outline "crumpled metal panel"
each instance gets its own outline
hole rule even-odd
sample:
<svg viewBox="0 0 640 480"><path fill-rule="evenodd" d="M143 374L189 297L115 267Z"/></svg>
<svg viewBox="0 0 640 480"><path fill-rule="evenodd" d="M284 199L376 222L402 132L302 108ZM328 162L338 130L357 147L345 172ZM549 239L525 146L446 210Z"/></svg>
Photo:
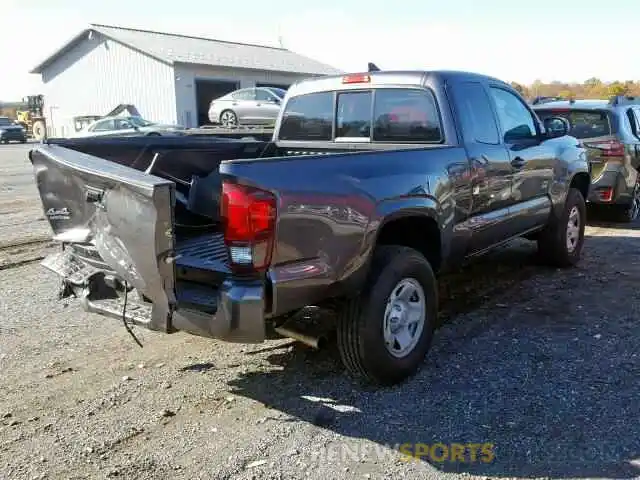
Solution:
<svg viewBox="0 0 640 480"><path fill-rule="evenodd" d="M120 276L154 303L150 328L169 332L171 310L176 301L174 287L174 265L170 259L174 251L173 223L174 191L173 182L86 154L54 145L41 145L32 150L29 155L34 168L38 188L46 216L57 240L94 244L102 259Z"/></svg>

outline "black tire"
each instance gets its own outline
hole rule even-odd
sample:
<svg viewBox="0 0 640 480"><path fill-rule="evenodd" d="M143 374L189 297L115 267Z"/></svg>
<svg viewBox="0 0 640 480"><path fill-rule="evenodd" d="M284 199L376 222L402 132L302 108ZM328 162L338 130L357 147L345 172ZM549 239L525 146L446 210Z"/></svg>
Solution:
<svg viewBox="0 0 640 480"><path fill-rule="evenodd" d="M238 120L237 116L233 110L227 109L223 111L222 111L220 115L219 122L221 126L226 127L233 127L238 126ZM229 119L233 119L233 123L227 120L225 120L225 116L228 116Z"/></svg>
<svg viewBox="0 0 640 480"><path fill-rule="evenodd" d="M157 132L151 132L146 135L147 136L161 136L161 134Z"/></svg>
<svg viewBox="0 0 640 480"><path fill-rule="evenodd" d="M556 267L564 268L574 266L579 262L584 241L584 231L586 223L586 207L584 198L579 190L574 188L570 188L566 199L564 208L562 212L558 217L551 216L550 223L540 234L538 241L538 250L541 257L548 263ZM577 237L573 247L569 249L567 236L569 227L569 219L575 208L578 213Z"/></svg>
<svg viewBox="0 0 640 480"><path fill-rule="evenodd" d="M338 347L343 364L351 375L370 383L382 385L392 385L402 382L418 371L429 349L437 319L437 282L431 266L424 256L414 249L402 246L380 246L375 250L368 282L360 296L346 301L338 311L337 334ZM423 330L417 337L416 345L403 357L394 356L388 351L384 336L385 310L390 296L397 286L404 279L414 280L422 287L425 303Z"/></svg>

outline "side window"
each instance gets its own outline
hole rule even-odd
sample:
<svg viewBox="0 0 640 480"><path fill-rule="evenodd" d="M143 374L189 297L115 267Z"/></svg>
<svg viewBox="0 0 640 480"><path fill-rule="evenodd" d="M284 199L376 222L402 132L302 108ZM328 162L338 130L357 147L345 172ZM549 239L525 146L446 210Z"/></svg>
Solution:
<svg viewBox="0 0 640 480"><path fill-rule="evenodd" d="M635 119L635 124L634 135L638 138L640 139L640 107L634 107L633 110L634 115Z"/></svg>
<svg viewBox="0 0 640 480"><path fill-rule="evenodd" d="M121 130L122 129L131 129L132 125L128 120L124 119L116 119L115 122L115 129Z"/></svg>
<svg viewBox="0 0 640 480"><path fill-rule="evenodd" d="M505 143L513 143L514 141L531 139L537 134L534 118L521 100L509 91L495 87L491 87L491 92L496 105L496 109L501 125Z"/></svg>
<svg viewBox="0 0 640 480"><path fill-rule="evenodd" d="M499 133L494 114L490 104L490 100L482 84L474 82L463 82L455 85L453 89L454 99L464 136L466 141L474 141L480 143L496 145L500 143Z"/></svg>
<svg viewBox="0 0 640 480"><path fill-rule="evenodd" d="M256 100L266 102L275 100L275 98L269 91L262 89L259 88L255 90L256 94L255 98Z"/></svg>
<svg viewBox="0 0 640 480"><path fill-rule="evenodd" d="M630 126L633 134L636 135L638 134L638 127L634 110L633 108L630 108L626 110L626 116Z"/></svg>
<svg viewBox="0 0 640 480"><path fill-rule="evenodd" d="M234 93L233 94L232 96L234 100L254 100L255 98L255 90L253 89L247 89L243 90L240 90Z"/></svg>
<svg viewBox="0 0 640 480"><path fill-rule="evenodd" d="M443 139L439 116L434 98L430 91L414 89L378 89L375 94L373 121L374 125L373 140L383 142L395 142L400 143L407 142L440 143Z"/></svg>
<svg viewBox="0 0 640 480"><path fill-rule="evenodd" d="M105 131L114 130L115 128L114 121L112 120L104 120L106 121L99 122L95 124L92 130L93 131Z"/></svg>

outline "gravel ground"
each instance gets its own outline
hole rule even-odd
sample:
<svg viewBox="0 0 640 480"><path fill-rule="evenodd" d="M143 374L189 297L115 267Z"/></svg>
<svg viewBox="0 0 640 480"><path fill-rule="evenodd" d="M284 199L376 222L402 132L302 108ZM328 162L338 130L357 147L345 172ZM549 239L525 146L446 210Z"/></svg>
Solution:
<svg viewBox="0 0 640 480"><path fill-rule="evenodd" d="M284 339L251 346L221 343L183 334L165 335L135 329L145 346L140 349L117 322L82 312L75 301L56 301L57 282L35 262L51 248L23 146L0 146L0 392L0 479L45 478L217 479L382 478L450 479L477 477L516 478L635 478L640 472L638 379L640 372L637 287L640 276L637 250L640 225L624 226L597 224L588 227L583 261L578 268L562 272L537 265L534 244L524 242L505 248L441 282L443 322L422 372L402 386L374 391L346 378L333 347L319 353ZM491 463L469 462L404 461L393 444L494 443L495 460Z"/></svg>

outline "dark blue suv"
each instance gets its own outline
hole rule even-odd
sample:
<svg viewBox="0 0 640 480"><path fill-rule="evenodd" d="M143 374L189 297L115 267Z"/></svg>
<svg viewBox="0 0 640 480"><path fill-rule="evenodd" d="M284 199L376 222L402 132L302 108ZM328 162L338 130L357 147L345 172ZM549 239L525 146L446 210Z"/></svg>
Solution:
<svg viewBox="0 0 640 480"><path fill-rule="evenodd" d="M7 117L0 117L0 143L7 143L10 141L15 141L25 143L27 140L26 134L22 126L17 124L13 121Z"/></svg>

